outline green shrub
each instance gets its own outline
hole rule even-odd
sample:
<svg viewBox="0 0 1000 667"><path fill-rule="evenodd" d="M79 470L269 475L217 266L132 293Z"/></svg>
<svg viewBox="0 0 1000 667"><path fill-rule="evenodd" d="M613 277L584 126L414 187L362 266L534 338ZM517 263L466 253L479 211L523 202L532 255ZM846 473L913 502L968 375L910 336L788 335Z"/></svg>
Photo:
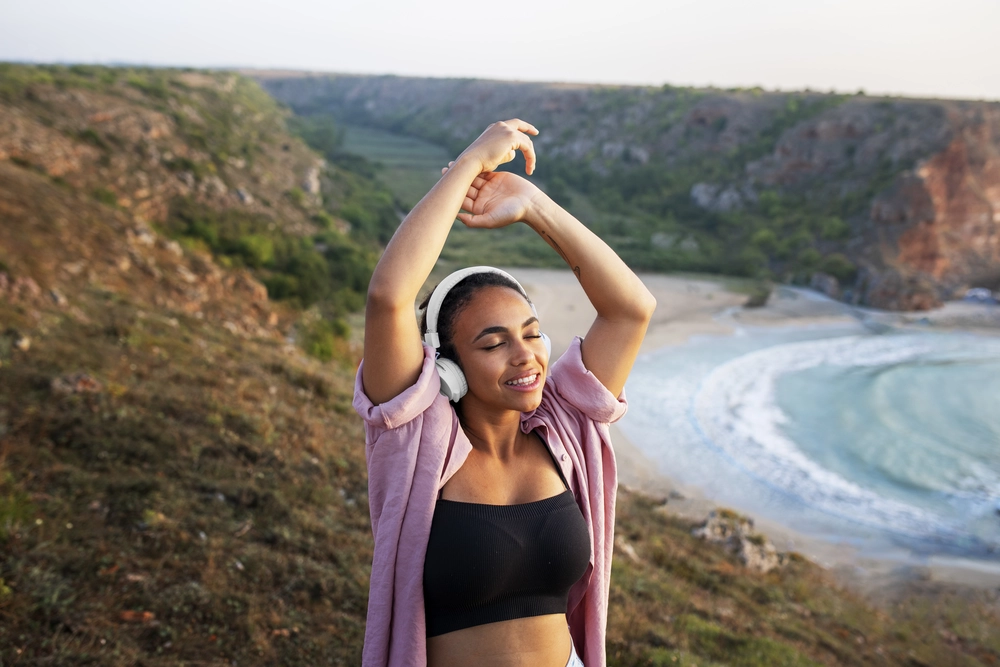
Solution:
<svg viewBox="0 0 1000 667"><path fill-rule="evenodd" d="M305 205L306 201L306 196L303 190L298 187L294 187L287 192L287 195L290 201L297 206L301 207Z"/></svg>
<svg viewBox="0 0 1000 667"><path fill-rule="evenodd" d="M845 255L838 253L832 253L824 258L819 266L820 271L833 276L843 285L853 283L857 275L857 267Z"/></svg>
<svg viewBox="0 0 1000 667"><path fill-rule="evenodd" d="M91 128L86 128L78 133L79 139L103 150L108 150L109 146L102 136L93 129Z"/></svg>
<svg viewBox="0 0 1000 667"><path fill-rule="evenodd" d="M255 268L259 268L271 264L274 258L274 246L272 241L268 237L258 234L245 235L238 240L238 250L246 265Z"/></svg>
<svg viewBox="0 0 1000 667"><path fill-rule="evenodd" d="M822 221L820 225L820 234L823 239L828 240L846 240L850 235L850 226L838 217L830 217Z"/></svg>
<svg viewBox="0 0 1000 667"><path fill-rule="evenodd" d="M182 244L201 243L228 266L246 266L261 272L260 278L272 299L296 301L302 308L321 302L328 302L333 313L341 314L362 308L365 293L376 259L375 251L360 244L336 230L325 231L312 238L289 236L282 232L268 215L249 213L241 209L213 210L190 199L179 199L173 204L169 218L164 225L165 231L178 237Z"/></svg>
<svg viewBox="0 0 1000 667"><path fill-rule="evenodd" d="M4 541L22 525L28 522L34 513L35 509L28 496L21 492L16 491L0 496L0 541Z"/></svg>
<svg viewBox="0 0 1000 667"><path fill-rule="evenodd" d="M108 189L99 186L92 191L92 195L95 199L103 204L111 206L117 206L117 195Z"/></svg>
<svg viewBox="0 0 1000 667"><path fill-rule="evenodd" d="M778 239L775 233L769 229L760 229L754 233L751 239L751 244L763 252L769 254L775 251L778 246Z"/></svg>
<svg viewBox="0 0 1000 667"><path fill-rule="evenodd" d="M752 308L763 307L769 299L773 289L772 283L765 281L761 281L754 284L750 292L749 298L743 305L747 308Z"/></svg>
<svg viewBox="0 0 1000 667"><path fill-rule="evenodd" d="M340 353L343 348L343 341L349 333L349 327L342 319L331 320L322 319L306 327L302 333L301 346L309 355L322 361L328 362L341 355Z"/></svg>
<svg viewBox="0 0 1000 667"><path fill-rule="evenodd" d="M334 219L327 211L322 211L312 216L312 220L322 228L326 230L331 230L334 226Z"/></svg>
<svg viewBox="0 0 1000 667"><path fill-rule="evenodd" d="M753 246L747 246L740 251L734 259L730 267L730 272L734 274L750 277L757 277L767 265L768 257L760 250Z"/></svg>
<svg viewBox="0 0 1000 667"><path fill-rule="evenodd" d="M289 119L287 124L290 131L298 135L311 147L329 158L338 154L342 148L344 137L343 131L338 128L335 120L327 115L313 115L311 116L295 116Z"/></svg>
<svg viewBox="0 0 1000 667"><path fill-rule="evenodd" d="M819 263L822 258L821 254L814 248L809 247L802 250L797 257L797 263L803 268L807 269L815 267Z"/></svg>

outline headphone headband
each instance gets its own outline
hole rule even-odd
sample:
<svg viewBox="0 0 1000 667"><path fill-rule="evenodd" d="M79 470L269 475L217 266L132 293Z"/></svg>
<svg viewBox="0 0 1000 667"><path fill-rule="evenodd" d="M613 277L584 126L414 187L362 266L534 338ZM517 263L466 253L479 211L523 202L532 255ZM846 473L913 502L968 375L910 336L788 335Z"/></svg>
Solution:
<svg viewBox="0 0 1000 667"><path fill-rule="evenodd" d="M507 272L490 266L475 266L456 271L444 278L436 287L430 297L426 310L426 324L427 330L424 336L424 341L436 349L440 348L440 340L437 327L440 310L449 291L468 276L480 273L493 273L501 276L511 281L517 288L530 305L533 315L537 318L537 313L526 292L519 282Z"/></svg>

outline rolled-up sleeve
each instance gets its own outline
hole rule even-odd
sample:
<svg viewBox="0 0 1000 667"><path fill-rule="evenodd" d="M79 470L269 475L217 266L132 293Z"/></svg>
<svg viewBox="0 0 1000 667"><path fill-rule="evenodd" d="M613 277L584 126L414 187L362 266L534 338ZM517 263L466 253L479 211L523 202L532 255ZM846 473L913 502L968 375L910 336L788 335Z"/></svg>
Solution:
<svg viewBox="0 0 1000 667"><path fill-rule="evenodd" d="M420 374L415 383L393 398L376 406L365 393L362 379L364 360L359 366L356 377L353 406L369 428L376 432L395 429L411 421L430 407L440 392L440 379L435 366L435 353L432 347L423 345L424 358Z"/></svg>
<svg viewBox="0 0 1000 667"><path fill-rule="evenodd" d="M553 388L560 398L571 405L589 418L597 422L613 423L622 417L627 411L627 402L624 390L617 398L601 383L599 379L584 366L581 349L582 338L576 336L566 352L555 362L550 370L548 381L552 383Z"/></svg>

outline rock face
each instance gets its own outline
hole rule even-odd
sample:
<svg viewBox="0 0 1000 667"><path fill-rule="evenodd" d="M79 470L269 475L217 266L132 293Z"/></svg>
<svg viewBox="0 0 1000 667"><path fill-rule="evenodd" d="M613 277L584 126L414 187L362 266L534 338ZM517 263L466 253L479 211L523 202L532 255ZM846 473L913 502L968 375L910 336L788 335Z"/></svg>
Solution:
<svg viewBox="0 0 1000 667"><path fill-rule="evenodd" d="M540 153L572 160L602 176L654 165L668 171L715 159L742 162L737 174L713 182L698 180L689 191L690 203L708 211L727 214L755 204L760 193L769 191L795 198L823 199L831 209L843 209L850 238L820 242L822 254L841 253L858 268L854 283L840 281L838 299L889 309L927 309L976 286L1000 289L1000 103L833 96L814 93L768 93L763 91L599 86L371 76L273 77L259 79L272 95L302 111L327 111L345 119L423 137L458 151L487 124L501 117L527 117L544 131L533 140Z"/></svg>
<svg viewBox="0 0 1000 667"><path fill-rule="evenodd" d="M872 226L866 230L865 239L874 248L868 260L875 266L882 265L901 280L912 280L921 286L918 291L906 290L912 297L895 305L920 308L922 301L934 302L959 296L972 286L996 286L1000 279L1000 106L990 109L958 109L953 111L955 135L941 151L921 161L875 198L871 207ZM880 280L867 286L870 301L884 302L899 290L886 289Z"/></svg>
<svg viewBox="0 0 1000 667"><path fill-rule="evenodd" d="M753 520L727 510L713 510L702 525L692 531L693 535L709 542L721 544L729 551L737 556L746 568L764 573L786 564L786 555L778 553L772 543L764 536L753 531Z"/></svg>

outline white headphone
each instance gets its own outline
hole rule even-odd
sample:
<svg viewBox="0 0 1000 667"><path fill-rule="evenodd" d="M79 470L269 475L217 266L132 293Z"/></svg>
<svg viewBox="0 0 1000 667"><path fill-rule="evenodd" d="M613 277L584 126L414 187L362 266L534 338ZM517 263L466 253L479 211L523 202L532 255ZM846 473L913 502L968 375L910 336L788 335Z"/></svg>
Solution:
<svg viewBox="0 0 1000 667"><path fill-rule="evenodd" d="M437 327L440 310L446 296L451 289L468 276L479 273L492 273L497 274L511 281L528 302L533 315L537 318L537 312L531 303L525 290L513 276L497 268L486 266L475 266L456 271L441 281L430 296L426 310L426 331L424 341L438 351L441 345ZM455 361L439 356L435 362L441 381L441 393L453 402L457 402L468 392L468 384L463 372ZM548 335L540 334L548 355L551 355L551 342Z"/></svg>

